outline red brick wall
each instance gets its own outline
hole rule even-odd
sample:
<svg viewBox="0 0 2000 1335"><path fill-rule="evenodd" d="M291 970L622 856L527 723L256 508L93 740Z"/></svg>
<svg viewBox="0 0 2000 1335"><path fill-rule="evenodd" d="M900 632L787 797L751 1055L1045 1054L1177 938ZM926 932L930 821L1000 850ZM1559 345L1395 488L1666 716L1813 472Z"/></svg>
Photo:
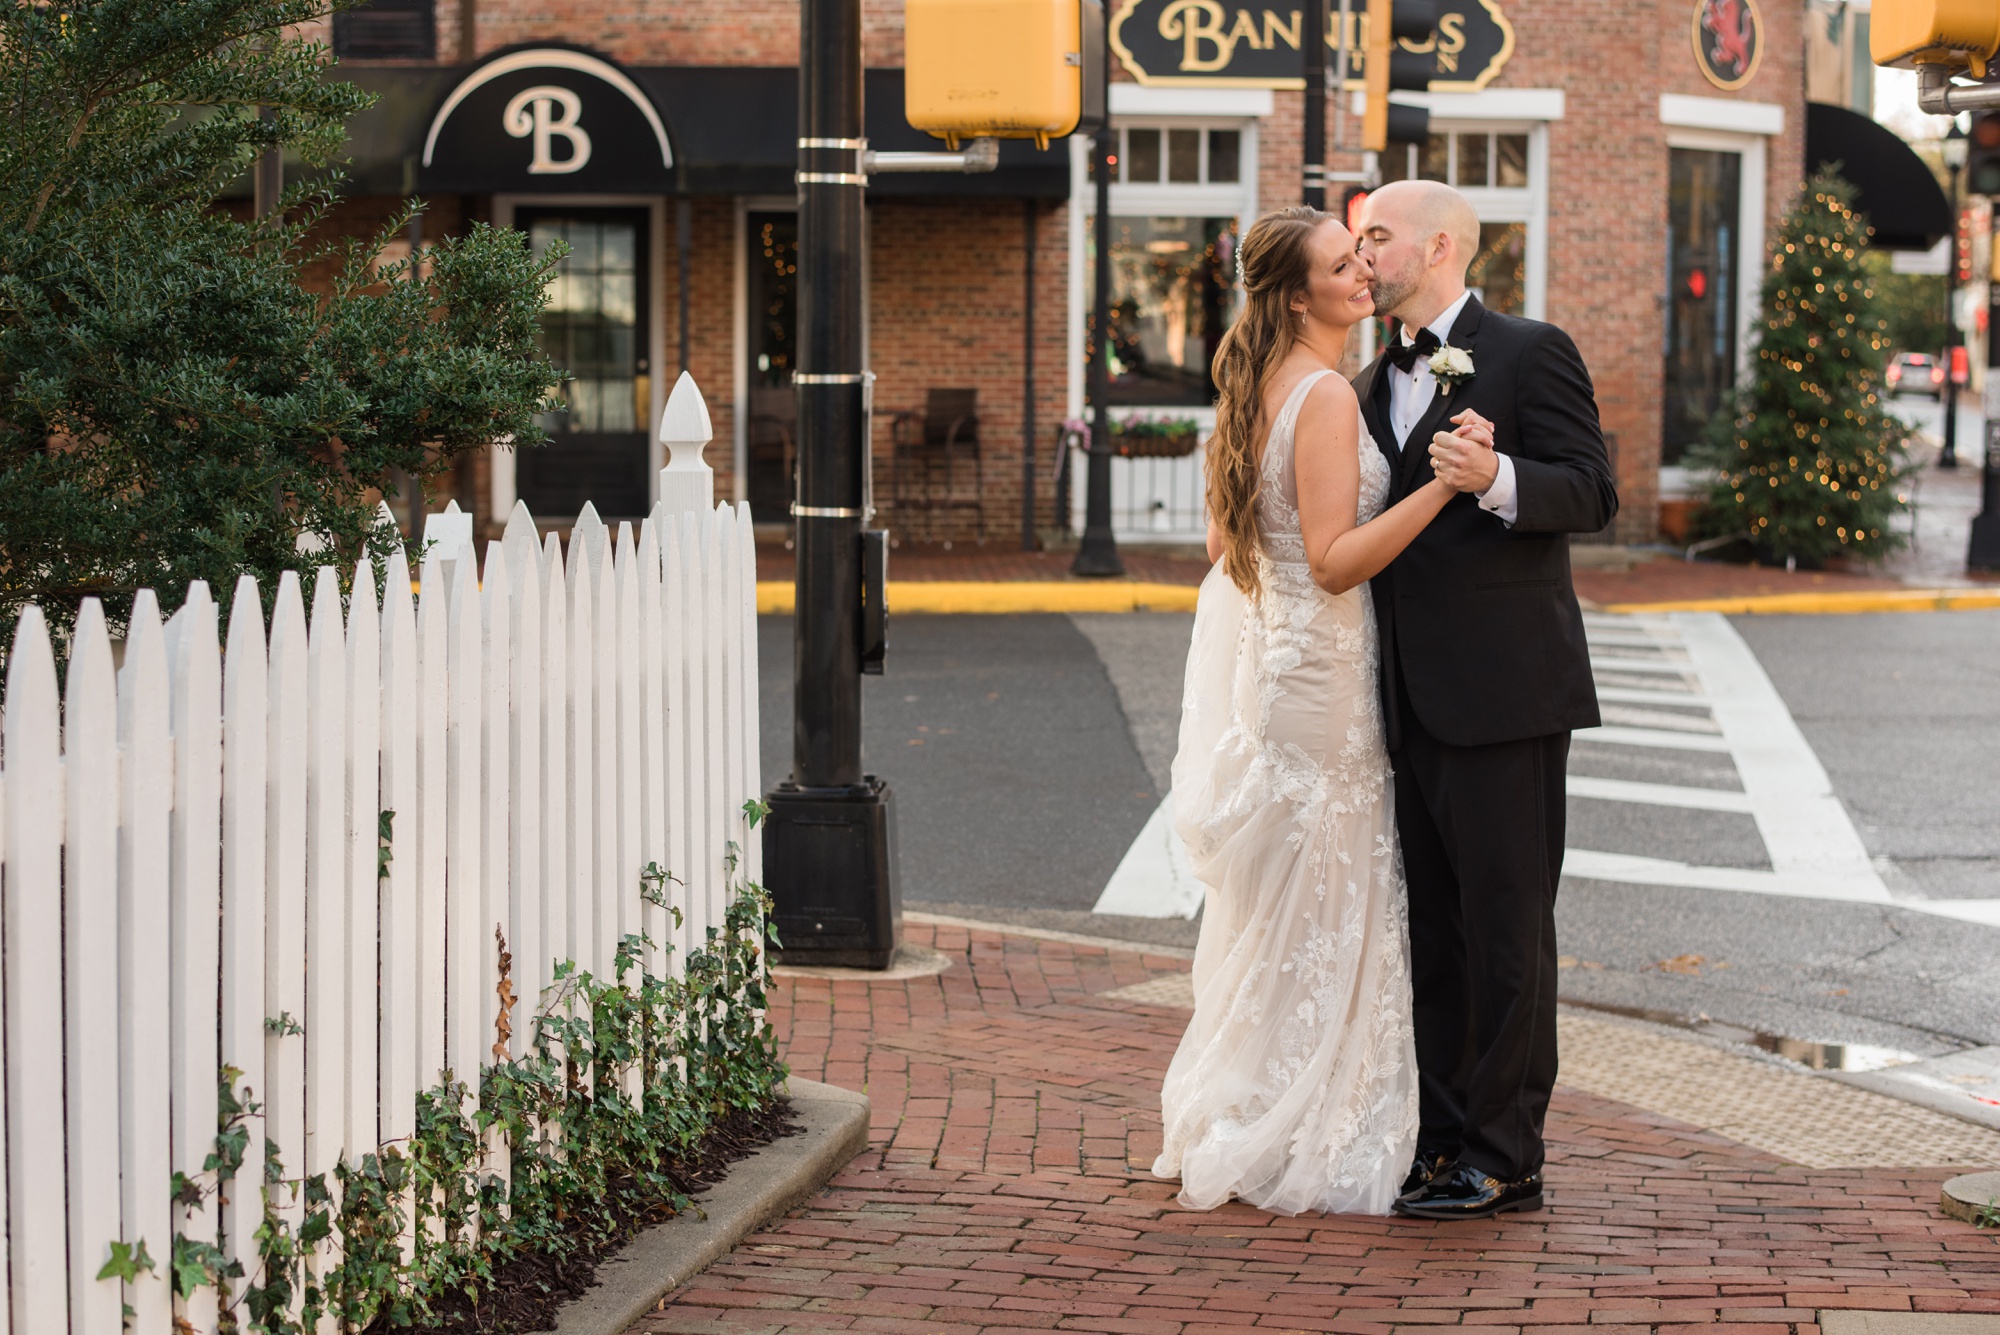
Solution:
<svg viewBox="0 0 2000 1335"><path fill-rule="evenodd" d="M478 55L515 43L551 39L581 42L628 64L792 66L797 60L800 6L796 0L682 0L676 4L635 0L480 0L475 17ZM863 0L864 58L870 67L895 67L903 63L901 0ZM444 4L440 4L441 47L444 31Z"/></svg>
<svg viewBox="0 0 2000 1335"><path fill-rule="evenodd" d="M876 374L874 447L877 504L898 539L912 536L1016 542L1021 526L1026 215L1019 200L899 199L875 201L870 208L870 362ZM895 484L891 421L896 410L921 411L929 388L976 387L984 478L984 529L972 511L897 514L890 508ZM1061 207L1037 206L1035 312L1035 423L1037 515L1045 526L1053 514L1052 435L1062 418L1067 384L1067 226ZM973 494L971 469L961 462L956 483L963 498Z"/></svg>

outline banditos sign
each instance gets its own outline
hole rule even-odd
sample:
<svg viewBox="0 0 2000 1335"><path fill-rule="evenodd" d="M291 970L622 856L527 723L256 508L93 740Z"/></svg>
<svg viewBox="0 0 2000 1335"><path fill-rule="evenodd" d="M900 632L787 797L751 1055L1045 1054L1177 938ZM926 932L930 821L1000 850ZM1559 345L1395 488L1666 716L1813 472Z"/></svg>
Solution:
<svg viewBox="0 0 2000 1335"><path fill-rule="evenodd" d="M1126 69L1142 85L1227 86L1298 89L1304 86L1300 36L1303 16L1301 0L1126 0L1110 24L1110 42ZM1400 43L1408 51L1436 56L1437 76L1429 86L1436 91L1470 91L1484 87L1510 59L1515 47L1514 29L1494 0L1443 0L1436 34L1425 44ZM1366 35L1365 0L1352 0L1348 18L1349 88L1361 89ZM1330 6L1325 29L1329 48L1336 53L1341 43L1338 1Z"/></svg>

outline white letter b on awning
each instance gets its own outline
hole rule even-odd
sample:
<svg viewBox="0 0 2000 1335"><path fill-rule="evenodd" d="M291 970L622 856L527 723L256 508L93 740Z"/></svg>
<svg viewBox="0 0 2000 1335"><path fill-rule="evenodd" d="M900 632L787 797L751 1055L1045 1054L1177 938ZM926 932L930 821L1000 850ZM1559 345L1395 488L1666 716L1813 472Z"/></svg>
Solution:
<svg viewBox="0 0 2000 1335"><path fill-rule="evenodd" d="M517 138L533 135L533 155L529 170L530 174L566 174L581 170L588 162L593 151L590 136L579 124L583 100L573 91L563 86L541 85L522 90L509 101L503 112L503 126L508 134ZM569 155L559 161L551 155L552 139L559 135L568 141ZM558 107L561 115L552 115Z"/></svg>

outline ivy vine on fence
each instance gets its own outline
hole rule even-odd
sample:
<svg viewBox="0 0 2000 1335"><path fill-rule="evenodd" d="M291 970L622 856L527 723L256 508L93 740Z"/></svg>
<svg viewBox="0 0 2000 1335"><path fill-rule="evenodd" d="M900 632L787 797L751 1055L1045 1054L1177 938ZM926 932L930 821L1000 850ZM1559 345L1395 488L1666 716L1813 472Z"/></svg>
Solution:
<svg viewBox="0 0 2000 1335"><path fill-rule="evenodd" d="M245 1275L226 1245L175 1235L172 1280L183 1300L205 1286L218 1291L222 1332L303 1335L331 1316L340 1331L420 1328L434 1321L441 1304L477 1302L491 1290L497 1270L515 1256L539 1254L556 1261L602 1249L631 1218L687 1206L672 1170L726 1117L766 1109L785 1075L766 1016L769 899L762 887L740 875L734 844L727 854L729 894L725 919L672 977L646 968L652 942L629 934L616 950L613 977L598 978L565 961L532 1012L526 1053L506 1056L513 1006L510 958L502 938L495 1060L477 1074L479 1099L453 1071L420 1096L415 1136L340 1163L332 1176L291 1177L272 1150L256 1183L245 1179L246 1124L261 1108L233 1068L221 1071L221 1122L212 1152L196 1180L176 1175L175 1200L185 1211L213 1193L263 1192L258 1273ZM657 904L677 878L649 865L638 891ZM139 1268L153 1264L141 1243L114 1243L114 1261ZM383 813L381 866L389 865L391 815ZM754 800L743 808L753 831L767 812Z"/></svg>

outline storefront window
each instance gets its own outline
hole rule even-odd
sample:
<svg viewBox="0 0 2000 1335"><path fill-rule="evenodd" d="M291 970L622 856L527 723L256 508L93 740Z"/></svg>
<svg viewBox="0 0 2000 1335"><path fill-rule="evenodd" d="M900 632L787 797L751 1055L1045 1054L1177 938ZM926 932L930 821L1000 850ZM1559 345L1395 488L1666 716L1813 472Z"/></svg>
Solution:
<svg viewBox="0 0 2000 1335"><path fill-rule="evenodd" d="M1122 217L1113 221L1111 325L1110 329L1110 404L1208 406L1215 395L1209 368L1216 344L1233 316L1233 279L1237 222L1236 218Z"/></svg>
<svg viewBox="0 0 2000 1335"><path fill-rule="evenodd" d="M1678 147L1670 149L1668 212L1668 343L1665 371L1665 411L1662 462L1676 464L1703 433L1735 379L1741 153Z"/></svg>

